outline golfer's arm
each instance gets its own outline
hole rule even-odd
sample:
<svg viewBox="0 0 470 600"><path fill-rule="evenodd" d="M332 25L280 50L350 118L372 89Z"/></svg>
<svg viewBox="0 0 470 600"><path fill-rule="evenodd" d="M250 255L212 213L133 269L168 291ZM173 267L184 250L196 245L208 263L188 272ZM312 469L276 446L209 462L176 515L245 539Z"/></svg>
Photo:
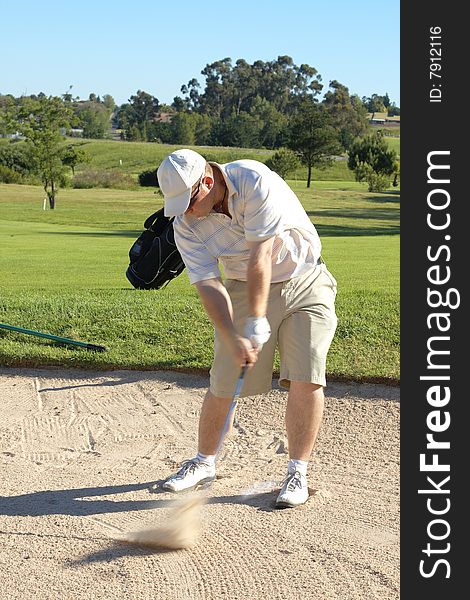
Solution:
<svg viewBox="0 0 470 600"><path fill-rule="evenodd" d="M198 282L195 284L204 307L208 315L215 327L225 339L237 335L233 323L233 313L231 301L227 291L219 278L215 278Z"/></svg>
<svg viewBox="0 0 470 600"><path fill-rule="evenodd" d="M272 250L275 237L272 237L267 240L260 242L249 242L250 251L250 255L247 274L247 281L250 311L250 315L254 317L266 316L268 298L272 274Z"/></svg>

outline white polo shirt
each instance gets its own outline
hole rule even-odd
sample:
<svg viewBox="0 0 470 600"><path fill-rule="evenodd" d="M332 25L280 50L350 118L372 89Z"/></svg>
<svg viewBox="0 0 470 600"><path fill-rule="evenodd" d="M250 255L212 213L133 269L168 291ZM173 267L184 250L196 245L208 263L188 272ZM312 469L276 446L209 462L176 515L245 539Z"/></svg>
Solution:
<svg viewBox="0 0 470 600"><path fill-rule="evenodd" d="M199 218L187 213L177 217L174 222L175 240L189 273L189 279L192 284L208 279L220 277L219 260L222 265L225 278L246 281L250 249L247 242L263 241L275 236L272 255L272 282L277 283L299 276L310 270L317 264L321 251L321 244L318 234L297 197L283 179L261 162L253 160L240 160L218 166L228 188L228 208L232 217L212 211L208 216Z"/></svg>

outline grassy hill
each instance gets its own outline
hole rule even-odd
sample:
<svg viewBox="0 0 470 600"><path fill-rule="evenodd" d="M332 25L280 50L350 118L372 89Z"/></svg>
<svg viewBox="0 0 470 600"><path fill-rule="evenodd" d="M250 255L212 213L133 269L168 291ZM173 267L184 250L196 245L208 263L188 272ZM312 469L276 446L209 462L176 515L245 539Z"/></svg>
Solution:
<svg viewBox="0 0 470 600"><path fill-rule="evenodd" d="M187 146L160 144L144 142L132 142L105 140L85 140L71 139L66 142L79 145L91 156L91 163L77 166L77 172L90 168L119 171L132 176L137 179L139 173L145 170L155 169L166 156L173 151ZM224 163L240 159L252 159L264 162L273 154L273 150L226 147L198 146L188 146L192 149L198 152L208 160ZM314 169L314 179L323 180L354 181L354 176L347 167L347 160L339 160L334 162L332 166L324 170ZM307 180L307 171L305 167L300 167L297 172L292 174L292 179Z"/></svg>
<svg viewBox="0 0 470 600"><path fill-rule="evenodd" d="M90 158L90 162L78 165L76 169L77 173L92 169L116 172L131 176L137 186L138 176L142 171L155 169L168 154L175 150L187 146L139 142L131 142L111 140L96 140L76 138L67 138L65 143L79 146L86 151ZM274 152L273 150L226 147L200 146L188 146L201 154L208 160L224 163L239 159L247 158L265 162ZM313 168L313 181L354 181L354 174L347 168L347 160L344 156L334 161L332 165L324 169ZM307 180L307 171L306 167L301 167L291 174L291 178L295 181ZM400 138L386 137L387 143L399 154ZM10 143L9 139L0 139L0 144Z"/></svg>

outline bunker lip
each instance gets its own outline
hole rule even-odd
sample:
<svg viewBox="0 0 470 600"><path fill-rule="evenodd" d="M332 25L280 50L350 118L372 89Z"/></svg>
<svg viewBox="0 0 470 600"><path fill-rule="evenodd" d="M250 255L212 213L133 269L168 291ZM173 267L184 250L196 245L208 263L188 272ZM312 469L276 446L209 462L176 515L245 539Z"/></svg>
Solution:
<svg viewBox="0 0 470 600"><path fill-rule="evenodd" d="M197 367L170 367L156 363L151 367L134 366L130 365L125 367L102 364L93 364L92 368L94 372L120 371L123 370L146 373L158 371L162 371L184 375L192 375L200 377L209 377L209 369ZM72 365L60 363L55 360L41 359L40 361L36 359L21 358L21 359L6 360L3 365L7 368L18 369L41 369L48 370L52 369L65 370L73 370L82 371L85 367L75 367ZM368 376L360 376L354 377L333 373L327 373L327 382L329 386L332 383L345 383L372 384L400 388L400 378L396 377ZM280 375L278 371L273 371L273 379L277 380Z"/></svg>

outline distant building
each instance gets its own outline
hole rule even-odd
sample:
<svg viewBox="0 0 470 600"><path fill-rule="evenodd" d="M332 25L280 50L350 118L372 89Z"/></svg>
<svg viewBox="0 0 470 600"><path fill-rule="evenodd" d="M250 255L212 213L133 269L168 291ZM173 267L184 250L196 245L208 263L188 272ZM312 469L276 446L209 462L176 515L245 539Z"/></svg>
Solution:
<svg viewBox="0 0 470 600"><path fill-rule="evenodd" d="M374 113L368 113L367 116L370 125L375 125L392 126L400 124L400 116L388 116L388 114L384 112L376 112Z"/></svg>
<svg viewBox="0 0 470 600"><path fill-rule="evenodd" d="M387 113L379 112L375 112L373 113L369 113L368 115L369 123L372 124L385 124L387 116Z"/></svg>
<svg viewBox="0 0 470 600"><path fill-rule="evenodd" d="M83 131L85 130L78 128L72 128L71 130L70 128L69 135L72 137L83 137Z"/></svg>

